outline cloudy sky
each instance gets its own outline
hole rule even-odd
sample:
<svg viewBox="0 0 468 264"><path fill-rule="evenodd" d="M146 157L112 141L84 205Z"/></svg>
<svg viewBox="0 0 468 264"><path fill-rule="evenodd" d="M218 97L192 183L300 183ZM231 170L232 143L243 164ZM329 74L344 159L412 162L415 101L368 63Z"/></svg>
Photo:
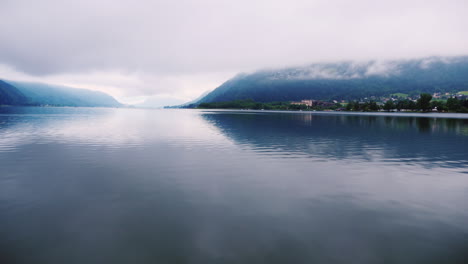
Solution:
<svg viewBox="0 0 468 264"><path fill-rule="evenodd" d="M0 79L39 81L100 90L108 93L125 103L135 103L150 97L160 100L191 100L207 90L213 89L235 74L262 68L281 67L327 61L406 58L440 55L468 55L468 0L294 0L282 1L230 0L75 0L0 0Z"/></svg>

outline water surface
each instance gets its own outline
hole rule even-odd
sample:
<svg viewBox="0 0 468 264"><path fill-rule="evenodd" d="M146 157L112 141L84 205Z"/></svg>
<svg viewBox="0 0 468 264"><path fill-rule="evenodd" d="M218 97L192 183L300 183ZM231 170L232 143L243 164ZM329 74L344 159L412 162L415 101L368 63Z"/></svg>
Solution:
<svg viewBox="0 0 468 264"><path fill-rule="evenodd" d="M7 107L0 110L0 263L299 263L468 263L468 120L463 117L395 115L372 116L311 113L283 113L226 111L110 109L88 108L23 108Z"/></svg>

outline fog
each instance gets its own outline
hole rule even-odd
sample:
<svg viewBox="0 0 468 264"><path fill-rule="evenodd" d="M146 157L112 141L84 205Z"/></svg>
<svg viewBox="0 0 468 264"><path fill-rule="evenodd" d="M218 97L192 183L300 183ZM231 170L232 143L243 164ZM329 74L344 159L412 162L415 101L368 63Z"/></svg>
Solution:
<svg viewBox="0 0 468 264"><path fill-rule="evenodd" d="M338 0L292 1L226 1L214 0L196 1L192 0L170 1L129 1L92 0L72 1L45 0L41 1L1 0L0 78L49 82L104 91L125 102L144 101L146 97L159 96L190 100L207 90L213 89L227 79L238 73L265 68L283 67L323 62L375 59L379 60L433 56L468 55L467 15L468 5L465 0L393 1L359 0L353 1Z"/></svg>

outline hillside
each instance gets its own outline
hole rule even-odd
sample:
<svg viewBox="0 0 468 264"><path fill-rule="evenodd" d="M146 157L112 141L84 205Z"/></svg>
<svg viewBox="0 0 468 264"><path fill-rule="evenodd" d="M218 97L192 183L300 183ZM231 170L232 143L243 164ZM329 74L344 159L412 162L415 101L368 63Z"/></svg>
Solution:
<svg viewBox="0 0 468 264"><path fill-rule="evenodd" d="M27 105L28 103L28 99L16 88L10 84L4 81L0 80L0 105Z"/></svg>
<svg viewBox="0 0 468 264"><path fill-rule="evenodd" d="M17 101L10 104L15 105L41 105L64 106L89 107L117 107L122 105L112 97L104 93L100 92L83 89L79 89L63 86L52 85L39 83L35 83L11 81L1 81L4 83L8 84L8 91L19 91L27 101Z"/></svg>
<svg viewBox="0 0 468 264"><path fill-rule="evenodd" d="M263 70L248 74L240 74L224 83L202 99L200 102L219 102L246 99L252 99L258 102L289 101L305 99L326 100L353 100L373 96L384 96L397 93L415 95L424 92L430 93L468 91L468 57L430 57L422 59L385 61L350 62L314 64L302 67L298 67L275 70Z"/></svg>
<svg viewBox="0 0 468 264"><path fill-rule="evenodd" d="M200 95L200 96L195 99L185 103L177 105L165 106L165 108L190 108L195 105L199 104L200 101L212 91L205 91L205 92Z"/></svg>

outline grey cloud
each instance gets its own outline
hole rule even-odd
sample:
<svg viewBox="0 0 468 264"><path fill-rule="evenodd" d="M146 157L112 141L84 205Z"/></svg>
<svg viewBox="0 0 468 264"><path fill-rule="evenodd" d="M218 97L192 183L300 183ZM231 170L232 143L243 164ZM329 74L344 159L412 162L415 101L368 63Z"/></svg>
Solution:
<svg viewBox="0 0 468 264"><path fill-rule="evenodd" d="M361 59L378 59L468 54L467 16L468 4L465 0L399 0L391 1L361 0L351 1L339 0L245 1L199 0L161 1L132 1L90 0L72 1L44 0L40 1L2 0L0 11L0 36L0 63L14 68L18 71L37 76L68 74L84 74L96 72L119 72L124 75L153 75L162 76L159 80L175 77L205 74L216 72L236 72L268 67L280 67L317 62ZM142 91L170 88L146 86ZM326 71L319 74L334 75Z"/></svg>
<svg viewBox="0 0 468 264"><path fill-rule="evenodd" d="M425 69L429 68L433 63L442 63L446 64L459 62L465 60L466 56L462 57L428 57L416 60L376 60L350 61L338 63L320 63L303 66L289 68L271 69L267 69L260 71L267 75L269 79L274 80L284 79L295 80L329 79L336 79L343 80L361 78L365 78L371 76L395 76L400 74L404 63L408 62L419 63L419 67Z"/></svg>

